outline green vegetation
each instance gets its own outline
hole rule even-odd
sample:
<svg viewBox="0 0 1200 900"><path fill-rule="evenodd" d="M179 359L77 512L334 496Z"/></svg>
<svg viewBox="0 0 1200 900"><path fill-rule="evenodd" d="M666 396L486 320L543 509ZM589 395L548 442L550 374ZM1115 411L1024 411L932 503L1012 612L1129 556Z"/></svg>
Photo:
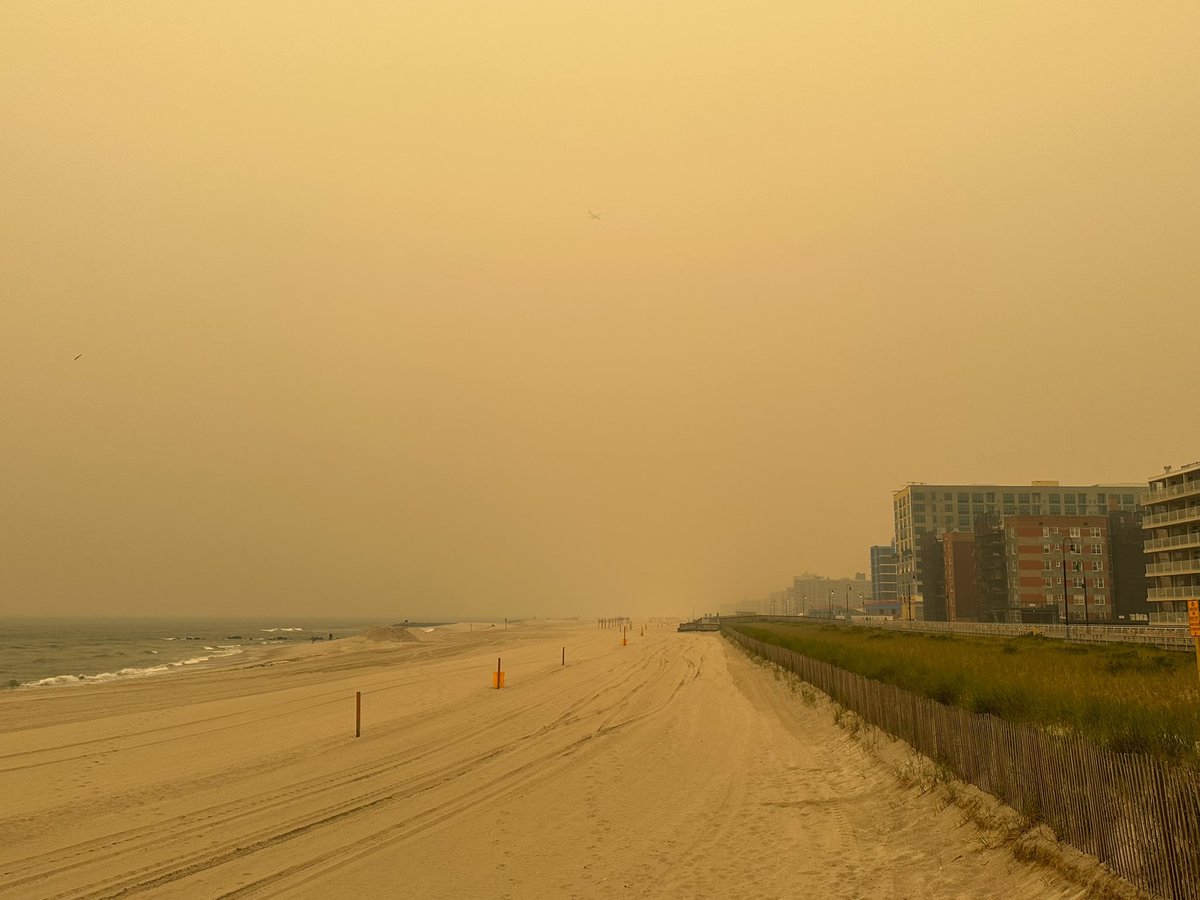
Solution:
<svg viewBox="0 0 1200 900"><path fill-rule="evenodd" d="M1060 733L1076 733L1115 751L1149 754L1200 768L1200 687L1194 655L1126 644L1080 645L1034 636L1007 638L914 633L819 624L787 624L765 623L733 626L751 638L787 647L804 655L947 704Z"/></svg>

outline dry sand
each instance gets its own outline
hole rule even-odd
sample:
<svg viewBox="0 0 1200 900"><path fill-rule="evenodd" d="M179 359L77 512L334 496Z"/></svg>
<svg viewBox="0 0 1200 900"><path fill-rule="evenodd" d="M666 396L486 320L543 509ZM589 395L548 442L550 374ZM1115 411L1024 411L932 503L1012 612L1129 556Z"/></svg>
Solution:
<svg viewBox="0 0 1200 900"><path fill-rule="evenodd" d="M744 897L1072 897L1084 893L1044 866L1017 861L933 792L906 785L818 707L808 706L718 636L649 629L622 648L619 633L573 624L536 623L509 628L412 630L417 641L361 638L280 650L258 663L117 684L11 692L0 697L0 897L512 897ZM503 657L507 688L489 689L497 655ZM354 691L362 691L363 734L354 738Z"/></svg>

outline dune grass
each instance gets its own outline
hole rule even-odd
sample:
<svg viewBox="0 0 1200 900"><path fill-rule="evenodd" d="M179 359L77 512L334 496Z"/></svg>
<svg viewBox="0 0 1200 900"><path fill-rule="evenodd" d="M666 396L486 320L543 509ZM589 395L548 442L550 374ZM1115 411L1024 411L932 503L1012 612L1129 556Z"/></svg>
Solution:
<svg viewBox="0 0 1200 900"><path fill-rule="evenodd" d="M1114 751L1147 754L1200 768L1200 687L1194 655L1129 644L1085 645L1034 636L1009 638L888 631L874 628L851 628L822 623L750 623L732 626L750 637L789 648L804 655L947 704L1060 733L1076 733Z"/></svg>

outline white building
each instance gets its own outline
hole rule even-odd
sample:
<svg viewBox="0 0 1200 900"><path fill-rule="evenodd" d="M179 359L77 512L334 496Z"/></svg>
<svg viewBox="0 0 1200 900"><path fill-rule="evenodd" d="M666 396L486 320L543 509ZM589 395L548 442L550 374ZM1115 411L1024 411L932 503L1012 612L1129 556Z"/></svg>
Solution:
<svg viewBox="0 0 1200 900"><path fill-rule="evenodd" d="M1164 472L1149 479L1149 492L1144 501L1143 532L1147 566L1146 573L1152 584L1148 599L1159 611L1150 613L1152 621L1186 621L1187 599L1200 597L1200 460L1178 468L1165 467Z"/></svg>

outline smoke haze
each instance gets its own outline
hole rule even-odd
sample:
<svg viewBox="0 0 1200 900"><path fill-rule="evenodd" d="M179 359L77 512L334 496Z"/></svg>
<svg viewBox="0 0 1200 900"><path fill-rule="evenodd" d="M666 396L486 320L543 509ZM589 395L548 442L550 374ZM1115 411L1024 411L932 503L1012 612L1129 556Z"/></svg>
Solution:
<svg viewBox="0 0 1200 900"><path fill-rule="evenodd" d="M782 587L804 569L838 576L868 569L867 546L891 540L890 491L905 482L1141 481L1162 465L1200 458L1193 335L1200 324L1200 20L1194 3L510 2L12 2L0 5L0 507L0 610L43 614L296 612L394 616L684 614Z"/></svg>

